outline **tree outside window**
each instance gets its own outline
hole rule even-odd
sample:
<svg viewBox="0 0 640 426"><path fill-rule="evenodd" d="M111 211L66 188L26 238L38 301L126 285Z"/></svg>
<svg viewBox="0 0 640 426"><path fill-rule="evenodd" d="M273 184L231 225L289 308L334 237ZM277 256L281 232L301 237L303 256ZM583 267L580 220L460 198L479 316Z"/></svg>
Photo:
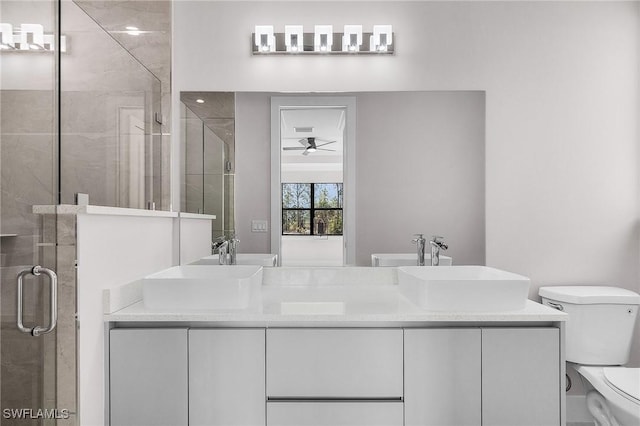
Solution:
<svg viewBox="0 0 640 426"><path fill-rule="evenodd" d="M343 183L282 183L282 235L342 235L343 231Z"/></svg>

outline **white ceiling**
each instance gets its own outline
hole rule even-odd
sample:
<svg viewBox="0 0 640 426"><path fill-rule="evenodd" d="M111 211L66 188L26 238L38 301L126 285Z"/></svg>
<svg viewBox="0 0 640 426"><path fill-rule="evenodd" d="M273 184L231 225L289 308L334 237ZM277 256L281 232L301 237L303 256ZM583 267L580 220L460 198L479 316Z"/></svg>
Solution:
<svg viewBox="0 0 640 426"><path fill-rule="evenodd" d="M301 139L309 137L317 137L316 144L320 146L328 141L336 141L319 148L330 149L335 151L327 151L319 150L305 156L301 154L304 150L292 150L282 151L282 163L297 163L301 162L316 163L342 163L345 119L345 112L344 108L308 107L298 107L300 108L283 110L281 114L281 141L282 147L303 147ZM312 132L298 132L295 128L312 128Z"/></svg>

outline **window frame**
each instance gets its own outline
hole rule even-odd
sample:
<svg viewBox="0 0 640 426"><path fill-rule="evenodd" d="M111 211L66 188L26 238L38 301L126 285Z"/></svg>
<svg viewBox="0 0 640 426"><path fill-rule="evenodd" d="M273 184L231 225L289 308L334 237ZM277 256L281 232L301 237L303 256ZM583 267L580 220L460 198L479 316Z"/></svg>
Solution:
<svg viewBox="0 0 640 426"><path fill-rule="evenodd" d="M309 212L310 224L310 230L309 234L293 233L285 233L284 226L281 226L281 235L284 236L344 236L344 182L281 182L281 223L284 224L285 213L289 211ZM341 233L337 234L323 233L325 234L316 234L315 231L314 220L316 211L339 211L343 222ZM342 194L342 207L315 207L315 185L319 184L326 185L341 185ZM297 207L289 208L284 207L284 185L293 185L310 185L310 207L308 208Z"/></svg>

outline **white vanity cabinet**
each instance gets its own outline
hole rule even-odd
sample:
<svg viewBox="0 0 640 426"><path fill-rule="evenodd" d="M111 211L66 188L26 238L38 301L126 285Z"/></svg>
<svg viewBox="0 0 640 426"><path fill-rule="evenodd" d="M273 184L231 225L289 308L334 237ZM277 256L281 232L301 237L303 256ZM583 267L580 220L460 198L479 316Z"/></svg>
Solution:
<svg viewBox="0 0 640 426"><path fill-rule="evenodd" d="M481 328L472 329L405 329L404 345L405 355L405 426L443 426L480 425L482 413L481 350Z"/></svg>
<svg viewBox="0 0 640 426"><path fill-rule="evenodd" d="M189 424L206 426L265 425L265 329L189 329Z"/></svg>
<svg viewBox="0 0 640 426"><path fill-rule="evenodd" d="M560 424L560 391L561 387L560 366L560 338L558 328L516 328L439 329L405 329L405 425L410 426L450 425L517 426L551 426Z"/></svg>
<svg viewBox="0 0 640 426"><path fill-rule="evenodd" d="M564 380L560 373L560 343L559 328L491 328L482 330L482 399L483 425L528 426L548 426L560 424L560 394Z"/></svg>
<svg viewBox="0 0 640 426"><path fill-rule="evenodd" d="M419 328L323 328L319 327L267 328L115 328L110 330L110 424L114 426L141 425L181 425L340 426L461 426L557 426L561 424L563 374L560 329L555 327L494 327L488 323L477 327Z"/></svg>
<svg viewBox="0 0 640 426"><path fill-rule="evenodd" d="M403 329L395 328L378 329L320 328L267 329L267 357L266 361L267 377L267 426L307 425L322 426L347 426L366 425L401 426L403 422Z"/></svg>
<svg viewBox="0 0 640 426"><path fill-rule="evenodd" d="M321 398L402 400L403 392L403 334L401 329L365 329L333 328L329 329L315 328L284 328L267 330L267 400L290 399Z"/></svg>
<svg viewBox="0 0 640 426"><path fill-rule="evenodd" d="M187 426L188 420L187 329L146 328L137 329L124 328L110 330L110 424L114 426L135 426L146 425Z"/></svg>
<svg viewBox="0 0 640 426"><path fill-rule="evenodd" d="M268 426L403 426L403 402L341 401L322 401L310 402L298 401L296 402L271 402L267 404Z"/></svg>

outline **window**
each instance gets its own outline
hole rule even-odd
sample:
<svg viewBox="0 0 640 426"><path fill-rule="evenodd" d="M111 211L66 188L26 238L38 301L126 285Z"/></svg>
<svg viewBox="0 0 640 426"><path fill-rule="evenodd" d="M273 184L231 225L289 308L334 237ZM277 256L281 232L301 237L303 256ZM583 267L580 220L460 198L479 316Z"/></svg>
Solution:
<svg viewBox="0 0 640 426"><path fill-rule="evenodd" d="M343 235L343 183L282 183L282 235Z"/></svg>

